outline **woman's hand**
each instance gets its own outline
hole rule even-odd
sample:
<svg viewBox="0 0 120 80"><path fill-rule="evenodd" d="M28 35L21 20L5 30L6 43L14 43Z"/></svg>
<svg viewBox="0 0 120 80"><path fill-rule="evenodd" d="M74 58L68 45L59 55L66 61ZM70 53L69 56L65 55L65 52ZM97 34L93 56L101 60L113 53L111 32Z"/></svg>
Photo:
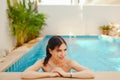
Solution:
<svg viewBox="0 0 120 80"><path fill-rule="evenodd" d="M55 72L53 73L52 74L51 72L50 77L60 77L61 75L59 73Z"/></svg>
<svg viewBox="0 0 120 80"><path fill-rule="evenodd" d="M62 68L57 67L52 70L51 71L51 72L56 73L57 73L62 77L69 77L70 74L64 71Z"/></svg>

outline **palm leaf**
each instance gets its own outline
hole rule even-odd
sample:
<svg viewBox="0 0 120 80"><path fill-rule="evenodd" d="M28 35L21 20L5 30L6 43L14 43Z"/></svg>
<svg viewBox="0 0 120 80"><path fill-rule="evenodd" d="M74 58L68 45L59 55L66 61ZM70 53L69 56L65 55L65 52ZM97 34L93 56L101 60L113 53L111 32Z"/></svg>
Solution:
<svg viewBox="0 0 120 80"><path fill-rule="evenodd" d="M25 0L19 0L21 1L16 0L12 2L14 3L10 2L10 0L7 0L8 8L7 10L9 21L12 34L14 35L17 41L17 46L19 46L38 36L39 36L40 33L39 33L41 29L42 31L43 25L47 24L45 23L46 17L44 14L36 12L35 9L35 7L33 7L33 3L29 0L27 4ZM12 4L14 5L11 5ZM27 6L29 7L26 7Z"/></svg>

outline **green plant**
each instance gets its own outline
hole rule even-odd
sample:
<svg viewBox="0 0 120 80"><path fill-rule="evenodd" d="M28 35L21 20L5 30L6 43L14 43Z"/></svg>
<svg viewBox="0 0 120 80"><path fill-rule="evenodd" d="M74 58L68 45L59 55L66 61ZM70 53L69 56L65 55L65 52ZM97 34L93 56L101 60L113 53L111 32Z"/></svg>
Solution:
<svg viewBox="0 0 120 80"><path fill-rule="evenodd" d="M109 33L111 29L109 25L104 25L99 27L103 35L109 35Z"/></svg>
<svg viewBox="0 0 120 80"><path fill-rule="evenodd" d="M38 13L37 8L37 4L33 4L30 0L29 1L27 0L19 0L21 1L15 0L11 0L13 1L7 0L7 3L8 7L7 12L9 20L11 30L16 39L17 43L16 47L17 46L20 46L24 44L24 43L29 41L34 38L38 37L40 33L40 29L41 30L43 29L43 25L46 25L45 21L46 17L45 14L41 13ZM28 1L28 3L26 2Z"/></svg>
<svg viewBox="0 0 120 80"><path fill-rule="evenodd" d="M101 31L102 30L110 30L110 27L107 25L103 25L99 27Z"/></svg>

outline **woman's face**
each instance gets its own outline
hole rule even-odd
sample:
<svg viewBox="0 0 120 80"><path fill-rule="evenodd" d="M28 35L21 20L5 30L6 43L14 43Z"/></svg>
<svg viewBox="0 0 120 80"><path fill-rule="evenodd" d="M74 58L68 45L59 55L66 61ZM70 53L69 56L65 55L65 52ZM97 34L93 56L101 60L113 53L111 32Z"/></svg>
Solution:
<svg viewBox="0 0 120 80"><path fill-rule="evenodd" d="M51 50L49 50L52 55L52 58L53 56L56 60L63 61L64 60L66 55L66 49L67 51L66 46L64 43L62 44L58 47L54 47L56 48L53 50L49 49Z"/></svg>

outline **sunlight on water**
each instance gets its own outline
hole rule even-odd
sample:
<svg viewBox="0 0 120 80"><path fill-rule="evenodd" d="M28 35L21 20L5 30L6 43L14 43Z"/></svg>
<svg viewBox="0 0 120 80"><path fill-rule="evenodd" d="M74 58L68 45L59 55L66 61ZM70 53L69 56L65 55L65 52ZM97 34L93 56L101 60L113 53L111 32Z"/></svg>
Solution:
<svg viewBox="0 0 120 80"><path fill-rule="evenodd" d="M91 68L94 66L94 69L92 70L97 71L102 71L100 70L105 71L103 70L108 71L117 71L115 70L119 71L118 68L118 67L116 68L115 66L118 66L120 62L120 45L117 44L112 42L112 44L108 39L107 41L96 39L77 39L72 42L71 43L72 46L71 55L68 56L77 61L79 61L80 64L81 62L81 64ZM97 68L100 67L102 68ZM76 54L78 55L75 55ZM98 65L95 65L96 64Z"/></svg>

